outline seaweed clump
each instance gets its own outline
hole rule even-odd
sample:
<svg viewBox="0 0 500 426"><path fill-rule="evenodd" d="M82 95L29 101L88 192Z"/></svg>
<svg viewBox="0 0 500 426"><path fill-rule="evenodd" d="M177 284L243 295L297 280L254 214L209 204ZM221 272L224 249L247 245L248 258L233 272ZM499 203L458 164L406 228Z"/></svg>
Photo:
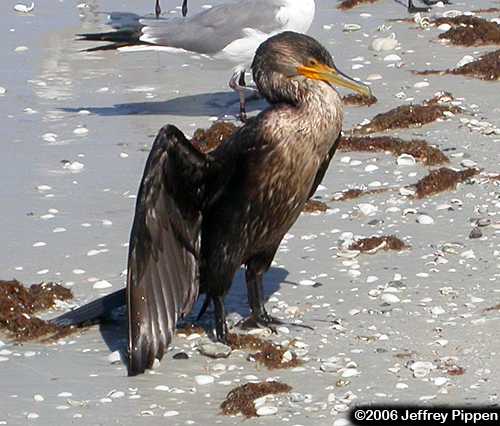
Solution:
<svg viewBox="0 0 500 426"><path fill-rule="evenodd" d="M382 188L367 190L359 188L354 188L343 191L337 195L332 198L332 201L345 201L355 199L366 195L370 195L385 192L389 190L389 188Z"/></svg>
<svg viewBox="0 0 500 426"><path fill-rule="evenodd" d="M275 369L284 369L293 368L302 365L302 361L293 353L288 349L269 341L250 335L245 335L229 333L227 337L227 342L232 349L242 349L251 351L252 353L249 358L258 363L263 365L270 370Z"/></svg>
<svg viewBox="0 0 500 426"><path fill-rule="evenodd" d="M230 122L220 121L215 123L207 129L198 128L195 132L190 142L203 153L207 153L215 149L223 142L234 134L238 128L237 126Z"/></svg>
<svg viewBox="0 0 500 426"><path fill-rule="evenodd" d="M470 168L460 171L455 171L451 169L443 167L432 171L426 176L417 182L413 187L415 188L416 192L415 196L418 198L422 198L440 193L445 191L454 190L458 184L464 182L478 174L480 171L474 168Z"/></svg>
<svg viewBox="0 0 500 426"><path fill-rule="evenodd" d="M478 17L466 15L460 15L455 17L441 17L434 20L435 25L448 24L453 27L438 36L441 39L449 40L454 45L466 46L500 45L500 25L495 22L489 21Z"/></svg>
<svg viewBox="0 0 500 426"><path fill-rule="evenodd" d="M400 239L393 235L388 236L380 236L382 237L375 236L367 238L359 239L349 246L349 250L357 250L363 253L373 254L382 249L386 251L390 250L401 251L409 248L410 247Z"/></svg>
<svg viewBox="0 0 500 426"><path fill-rule="evenodd" d="M292 387L283 383L275 381L268 381L270 382L250 383L246 384L233 389L227 394L225 401L223 401L220 407L224 415L237 415L241 413L247 418L256 417L257 413L254 401L259 398L263 397L267 395L287 393L291 391Z"/></svg>
<svg viewBox="0 0 500 426"><path fill-rule="evenodd" d="M308 200L303 210L303 212L309 213L313 213L324 212L328 210L328 208L327 204L321 201L317 200L309 199L311 200Z"/></svg>
<svg viewBox="0 0 500 426"><path fill-rule="evenodd" d="M415 72L419 75L430 75L435 74L442 75L447 74L458 75L462 75L488 81L496 81L500 80L500 50L496 50L488 53L471 62L470 62L459 67L445 70L428 70Z"/></svg>
<svg viewBox="0 0 500 426"><path fill-rule="evenodd" d="M369 3L374 3L378 1L379 0L343 0L337 7L338 9L343 10L348 10L361 5Z"/></svg>
<svg viewBox="0 0 500 426"><path fill-rule="evenodd" d="M378 102L378 99L374 96L373 95L369 96L365 96L358 94L350 94L343 97L342 100L345 106L370 106Z"/></svg>
<svg viewBox="0 0 500 426"><path fill-rule="evenodd" d="M447 163L449 160L445 154L437 148L430 146L425 140L416 140L406 141L402 139L390 136L372 137L351 137L342 137L339 146L339 150L343 151L372 152L389 152L396 156L403 154L408 154L413 156L413 157L427 166L429 166Z"/></svg>
<svg viewBox="0 0 500 426"><path fill-rule="evenodd" d="M39 312L53 307L57 301L70 300L73 296L71 290L55 283L46 283L34 284L28 289L16 280L6 281L0 279L0 329L5 329L15 340L20 341L34 340L47 336L47 340L57 339L65 336L71 332L72 327L59 326L43 320L32 315Z"/></svg>
<svg viewBox="0 0 500 426"><path fill-rule="evenodd" d="M414 105L403 105L377 115L368 123L357 127L352 132L356 134L367 134L401 128L418 127L433 122L450 114L461 113L461 108L448 104L453 98L448 92L442 92L431 99L420 104Z"/></svg>

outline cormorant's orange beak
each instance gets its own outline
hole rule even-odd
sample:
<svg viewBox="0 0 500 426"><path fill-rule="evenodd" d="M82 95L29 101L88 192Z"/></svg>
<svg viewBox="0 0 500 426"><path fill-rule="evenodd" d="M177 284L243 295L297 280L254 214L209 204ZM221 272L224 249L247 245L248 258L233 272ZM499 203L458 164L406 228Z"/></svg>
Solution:
<svg viewBox="0 0 500 426"><path fill-rule="evenodd" d="M370 88L366 85L355 80L344 74L335 68L330 67L321 63L307 66L302 65L297 68L298 73L308 78L323 81L352 90L364 96L369 97L373 96Z"/></svg>

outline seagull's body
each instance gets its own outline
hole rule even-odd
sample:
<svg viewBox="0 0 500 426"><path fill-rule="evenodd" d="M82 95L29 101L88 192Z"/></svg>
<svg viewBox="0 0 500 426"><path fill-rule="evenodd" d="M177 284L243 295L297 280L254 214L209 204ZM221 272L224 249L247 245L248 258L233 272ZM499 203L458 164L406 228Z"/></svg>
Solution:
<svg viewBox="0 0 500 426"><path fill-rule="evenodd" d="M174 334L177 320L188 314L200 293L205 293L209 304L213 303L216 320L216 335L221 342L227 338L224 302L238 268L245 264L249 305L255 322L266 326L276 321L265 311L263 295L263 275L268 269L281 242L322 180L338 144L343 118L343 103L333 84L337 84L367 95L372 95L367 87L347 77L337 70L328 51L315 40L303 34L284 32L266 40L257 50L252 65L253 77L258 89L271 105L251 120L209 154L200 153L175 126L166 126L160 131L151 149L138 194L134 221L130 238L126 297L129 323L129 375L139 374L152 367L155 359L161 359ZM56 320L60 324L76 324L97 318L113 305L123 301L123 293L108 296L103 302L93 302Z"/></svg>
<svg viewBox="0 0 500 426"><path fill-rule="evenodd" d="M249 68L257 47L268 38L284 31L292 31L305 34L309 29L315 16L315 0L239 0L233 3L220 4L189 17L149 18L143 18L133 14L111 14L111 25L118 31L98 34L82 34L83 39L92 40L111 41L112 44L89 49L89 51L117 48L140 44L181 49L186 51L209 55L217 59L229 61L235 65L229 85L240 94L242 113L244 113L244 74Z"/></svg>

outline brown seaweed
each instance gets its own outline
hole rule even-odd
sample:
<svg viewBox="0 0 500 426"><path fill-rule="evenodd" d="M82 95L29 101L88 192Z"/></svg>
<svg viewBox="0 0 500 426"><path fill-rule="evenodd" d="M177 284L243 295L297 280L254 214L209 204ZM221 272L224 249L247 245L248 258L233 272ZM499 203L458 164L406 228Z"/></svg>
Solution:
<svg viewBox="0 0 500 426"><path fill-rule="evenodd" d="M349 246L349 250L358 250L364 253L374 253L378 249L382 249L386 251L391 250L397 251L401 251L409 248L409 246L397 237L393 235L388 236L380 236L382 237L375 236L358 240Z"/></svg>
<svg viewBox="0 0 500 426"><path fill-rule="evenodd" d="M449 40L453 45L468 46L500 45L500 25L482 18L466 15L460 15L455 17L443 17L437 18L433 21L435 25L448 24L452 26L449 30L439 35L440 39Z"/></svg>
<svg viewBox="0 0 500 426"><path fill-rule="evenodd" d="M378 100L375 96L371 95L372 96L366 96L358 94L350 94L343 97L342 100L345 106L370 106L378 102Z"/></svg>
<svg viewBox="0 0 500 426"><path fill-rule="evenodd" d="M416 198L422 198L434 195L445 191L454 190L458 184L466 181L479 173L480 169L470 168L459 171L455 171L451 169L443 167L432 171L426 176L420 180L415 185L411 185L416 189Z"/></svg>
<svg viewBox="0 0 500 426"><path fill-rule="evenodd" d="M343 191L332 198L332 201L345 201L355 199L363 196L376 194L385 192L389 190L389 188L380 188L368 190L363 189L359 188L354 188Z"/></svg>
<svg viewBox="0 0 500 426"><path fill-rule="evenodd" d="M376 115L368 124L358 126L351 132L355 134L368 134L376 132L382 132L387 130L404 128L417 127L436 121L438 119L446 117L447 113L451 113L456 114L461 112L460 108L448 103L453 99L450 94L445 92L438 95L431 99L420 104L399 106L387 112Z"/></svg>
<svg viewBox="0 0 500 426"><path fill-rule="evenodd" d="M290 360L284 360L283 356L289 350L274 343L251 335L245 335L229 333L227 337L227 342L232 349L243 349L252 352L251 359L271 370L274 369L283 369L292 368L301 365L302 362L293 352Z"/></svg>
<svg viewBox="0 0 500 426"><path fill-rule="evenodd" d="M263 397L267 395L287 393L291 391L292 387L283 383L275 381L268 381L270 382L250 383L246 384L233 389L227 394L226 398L222 403L220 407L224 415L237 415L241 413L247 418L256 417L257 413L254 403L256 399Z"/></svg>
<svg viewBox="0 0 500 426"><path fill-rule="evenodd" d="M377 2L379 0L343 0L337 7L338 9L343 10L348 10L364 4L369 4Z"/></svg>
<svg viewBox="0 0 500 426"><path fill-rule="evenodd" d="M356 137L352 136L342 138L338 149L347 152L353 151L360 152L389 152L397 157L403 154L408 154L413 156L416 160L421 162L427 166L437 165L449 162L447 156L439 149L431 146L424 140L415 140L406 141L402 139L390 136L372 137Z"/></svg>
<svg viewBox="0 0 500 426"><path fill-rule="evenodd" d="M72 291L56 283L47 283L33 284L29 289L16 280L6 281L0 280L0 329L4 329L11 336L17 341L35 340L45 337L49 340L60 338L65 336L71 332L73 328L57 326L34 316L38 312L52 308L58 300L67 300L73 298Z"/></svg>
<svg viewBox="0 0 500 426"><path fill-rule="evenodd" d="M213 123L209 128L205 129L198 128L194 133L191 141L198 149L204 153L207 153L215 149L223 142L235 133L238 127L230 122L221 121Z"/></svg>
<svg viewBox="0 0 500 426"><path fill-rule="evenodd" d="M324 212L328 210L328 208L327 204L321 201L317 200L309 199L311 200L308 200L303 210L303 212L308 213L313 213Z"/></svg>
<svg viewBox="0 0 500 426"><path fill-rule="evenodd" d="M462 75L488 81L496 81L500 80L500 50L496 50L488 53L471 62L456 68L441 70L427 70L414 72L415 74L422 75L443 75L447 74L458 75Z"/></svg>

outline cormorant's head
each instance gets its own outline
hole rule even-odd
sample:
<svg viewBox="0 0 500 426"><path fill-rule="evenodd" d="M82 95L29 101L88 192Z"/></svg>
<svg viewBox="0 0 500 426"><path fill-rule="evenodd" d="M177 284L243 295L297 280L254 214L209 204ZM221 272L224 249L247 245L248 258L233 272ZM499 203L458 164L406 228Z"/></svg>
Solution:
<svg viewBox="0 0 500 426"><path fill-rule="evenodd" d="M257 50L252 65L254 80L259 90L271 103L278 102L298 103L302 90L300 82L304 79L322 81L334 86L344 87L366 96L372 95L369 87L348 77L337 69L329 52L318 42L313 38L303 34L287 31L271 37L261 44Z"/></svg>

